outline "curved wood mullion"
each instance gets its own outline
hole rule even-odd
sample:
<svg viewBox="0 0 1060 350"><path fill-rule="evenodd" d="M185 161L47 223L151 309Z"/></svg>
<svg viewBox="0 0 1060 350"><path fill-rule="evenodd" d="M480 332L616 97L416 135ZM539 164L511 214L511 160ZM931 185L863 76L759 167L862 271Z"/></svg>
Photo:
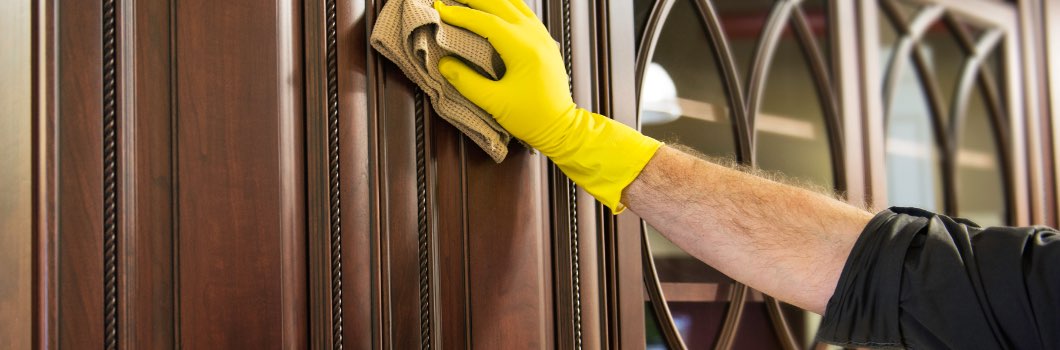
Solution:
<svg viewBox="0 0 1060 350"><path fill-rule="evenodd" d="M641 229L642 247L642 263L645 286L649 295L650 302L659 322L659 326L669 349L680 350L686 350L687 348L674 322L665 298L654 261L646 227L646 223L642 222Z"/></svg>
<svg viewBox="0 0 1060 350"><path fill-rule="evenodd" d="M783 314L781 302L777 299L765 294L765 303L773 325L774 331L780 341L782 348L786 350L797 350L800 348L799 343L795 336L790 324Z"/></svg>
<svg viewBox="0 0 1060 350"><path fill-rule="evenodd" d="M988 56L1001 42L1003 35L1000 31L992 30L982 36L973 46L973 53L962 69L958 86L953 103L953 114L951 118L953 122L949 131L953 140L953 157L956 158L962 138L961 131L964 127L970 98L977 83L981 88L979 92L987 105L994 144L1002 168L1000 172L1007 202L1005 217L1008 222L1012 221L1011 203L1014 203L1013 190L1009 173L1007 170L1011 168L1010 145L1004 111L998 94L992 81L992 71L984 62ZM968 34L964 28L958 28L959 35L970 38ZM954 175L956 175L956 164L954 164Z"/></svg>
<svg viewBox="0 0 1060 350"><path fill-rule="evenodd" d="M844 193L847 189L846 178L844 172L845 167L844 142L842 131L842 120L838 102L836 98L836 91L831 77L827 59L823 55L807 18L801 7L795 7L793 11L794 21L792 25L803 54L810 66L818 93L818 98L824 113L829 145L832 158L834 186L836 190Z"/></svg>
<svg viewBox="0 0 1060 350"><path fill-rule="evenodd" d="M747 286L739 282L733 281L731 296L723 326L715 343L713 349L718 350L727 350L731 349L735 341L739 324L745 304L749 294Z"/></svg>
<svg viewBox="0 0 1060 350"><path fill-rule="evenodd" d="M883 89L883 98L884 120L885 126L889 119L890 108L899 76L904 67L905 59L914 48L916 43L925 31L934 21L944 14L943 9L937 6L931 6L924 9L908 24L896 28L902 36L895 48L885 74ZM886 1L881 2L891 7L884 6L884 11L893 22L900 24L895 13L894 4Z"/></svg>
<svg viewBox="0 0 1060 350"><path fill-rule="evenodd" d="M773 61L775 50L790 16L793 8L799 2L795 1L778 1L774 6L765 25L754 54L754 59L747 87L747 105L748 123L751 153L751 164L756 165L756 157L755 153L756 145L755 131L754 127L756 118L761 102L766 80Z"/></svg>
<svg viewBox="0 0 1060 350"><path fill-rule="evenodd" d="M948 124L946 120L949 115L933 72L930 67L929 58L921 49L913 49L913 59L921 87L927 97L930 110L930 119L937 146L944 151L940 153L940 160L942 172L943 202L943 212L953 216L957 210L955 171L956 157L956 143L948 131L954 122L951 117ZM923 45L917 42L916 46Z"/></svg>
<svg viewBox="0 0 1060 350"><path fill-rule="evenodd" d="M913 46L916 46L911 53L917 75L921 84L921 88L927 97L931 114L932 123L935 133L936 140L943 149L948 150L953 148L952 140L946 133L949 118L948 118L950 111L943 97L934 71L931 66L930 59L922 49L924 44L918 42Z"/></svg>
<svg viewBox="0 0 1060 350"><path fill-rule="evenodd" d="M884 125L888 124L890 117L890 111L900 75L906 64L906 60L912 50L914 43L913 39L907 36L903 36L899 41L895 48L884 74L882 91L883 95L882 98L883 118Z"/></svg>
<svg viewBox="0 0 1060 350"><path fill-rule="evenodd" d="M746 100L736 64L716 10L711 2L707 0L694 0L697 11L710 36L712 45L711 49L715 57L715 61L722 76L732 112L732 116L735 127L733 131L737 146L737 161L748 164L751 160L751 132Z"/></svg>
<svg viewBox="0 0 1060 350"><path fill-rule="evenodd" d="M1009 170L1012 169L1012 159L1011 155L1012 146L1009 135L1008 117L1002 95L998 88L993 69L987 61L990 53L997 49L1002 44L1003 34L998 31L996 38L989 38L992 42L981 40L976 49L977 53L981 58L979 68L979 83L986 95L985 100L991 112L990 118L994 139L995 149L998 151L1002 168L1000 172L1002 179L1005 196L1008 201L1005 215L1006 223L1011 224L1015 222L1015 217L1012 204L1016 202L1014 182ZM995 33L987 33L992 36Z"/></svg>
<svg viewBox="0 0 1060 350"><path fill-rule="evenodd" d="M958 45L964 54L971 55L975 53L975 44L973 39L964 27L960 25L955 16L951 13L947 12L943 17L943 22L950 31L950 32L954 34L957 40Z"/></svg>
<svg viewBox="0 0 1060 350"><path fill-rule="evenodd" d="M640 93L644 77L647 67L654 55L654 51L669 14L676 0L657 0L654 5L649 15L649 18L640 42L640 46L637 50L637 56L635 69L637 105L639 110Z"/></svg>
<svg viewBox="0 0 1060 350"><path fill-rule="evenodd" d="M953 110L950 117L952 122L948 131L951 135L954 151L960 143L960 132L963 128L970 96L976 83L986 84L981 79L982 66L987 54L991 51L1000 43L1001 35L1000 31L990 31L976 43L974 53L966 61L962 70L953 102ZM989 96L983 96L985 101L991 109L991 114L998 116L1003 115L1000 110L995 110Z"/></svg>

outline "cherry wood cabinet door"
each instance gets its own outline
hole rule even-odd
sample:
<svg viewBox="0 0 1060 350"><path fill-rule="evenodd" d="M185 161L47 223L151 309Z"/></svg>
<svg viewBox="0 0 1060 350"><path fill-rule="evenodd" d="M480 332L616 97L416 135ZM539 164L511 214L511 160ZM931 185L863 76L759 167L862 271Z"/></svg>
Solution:
<svg viewBox="0 0 1060 350"><path fill-rule="evenodd" d="M583 331L597 341L603 321L601 280L592 276L598 249L576 250L580 244L595 246L597 205L553 168L544 157L514 144L507 161L497 164L433 112L428 99L395 67L367 45L369 31L385 1L341 0L206 1L202 0L33 1L32 15L33 201L32 343L35 348L352 348L356 349L459 348L543 348L581 344ZM530 2L556 29L557 38L570 47L570 3Z"/></svg>

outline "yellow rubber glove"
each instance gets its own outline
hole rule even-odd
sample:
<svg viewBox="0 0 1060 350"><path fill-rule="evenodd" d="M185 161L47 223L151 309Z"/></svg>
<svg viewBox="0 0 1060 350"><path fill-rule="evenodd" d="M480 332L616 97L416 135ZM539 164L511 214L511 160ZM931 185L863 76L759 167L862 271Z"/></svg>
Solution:
<svg viewBox="0 0 1060 350"><path fill-rule="evenodd" d="M633 181L658 149L661 143L609 118L578 108L573 101L569 88L565 67L557 45L543 24L521 0L456 0L471 7L447 6L436 0L434 4L444 22L467 29L488 39L506 64L506 74L497 82L481 75L456 58L446 57L439 62L439 68L444 77L467 98L489 113L510 133L548 156L571 179L617 213L625 209L620 201L622 190Z"/></svg>

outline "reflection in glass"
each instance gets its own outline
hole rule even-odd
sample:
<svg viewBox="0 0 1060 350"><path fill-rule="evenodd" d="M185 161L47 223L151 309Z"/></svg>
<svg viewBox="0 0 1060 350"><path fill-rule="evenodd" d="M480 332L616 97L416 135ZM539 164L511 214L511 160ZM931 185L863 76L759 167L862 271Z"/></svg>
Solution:
<svg viewBox="0 0 1060 350"><path fill-rule="evenodd" d="M829 189L834 188L832 164L824 113L811 70L795 37L786 34L777 45L775 57L767 80L760 109L754 120L757 142L756 150L758 166L763 169L778 171L792 177Z"/></svg>
<svg viewBox="0 0 1060 350"><path fill-rule="evenodd" d="M943 209L943 201L940 158L931 120L932 116L926 96L912 67L913 62L908 61L899 75L894 95L888 107L886 150L888 200L890 206L909 206L922 208L930 211L939 212Z"/></svg>
<svg viewBox="0 0 1060 350"><path fill-rule="evenodd" d="M804 0L800 6L808 21L813 32L822 55L825 59L826 66L832 67L832 48L831 31L829 25L829 10L828 1L824 0Z"/></svg>
<svg viewBox="0 0 1060 350"><path fill-rule="evenodd" d="M956 159L957 193L957 215L971 220L982 226L998 226L1006 223L1006 208L1001 164L995 136L990 121L990 113L985 102L980 88L976 88L970 93L962 130L960 136Z"/></svg>
<svg viewBox="0 0 1060 350"><path fill-rule="evenodd" d="M735 148L728 100L707 34L691 0L681 0L676 2L661 32L651 64L645 71L641 100L641 127L645 134L664 141L683 144L710 156L731 157L735 152Z"/></svg>
<svg viewBox="0 0 1060 350"><path fill-rule="evenodd" d="M897 31L892 23L883 13L886 10L882 8L877 13L877 17L880 45L879 75L881 79L885 79L889 65L897 43L898 37Z"/></svg>
<svg viewBox="0 0 1060 350"><path fill-rule="evenodd" d="M651 305L650 301L645 301L645 326L646 350L665 350L669 348L666 345L665 337L662 332L659 319L655 314L654 310Z"/></svg>
<svg viewBox="0 0 1060 350"><path fill-rule="evenodd" d="M933 74L943 101L949 106L948 101L952 101L963 66L966 54L959 45L957 39L949 29L941 23L937 23L923 35L917 48L927 59L927 68Z"/></svg>
<svg viewBox="0 0 1060 350"><path fill-rule="evenodd" d="M746 82L753 63L755 49L763 29L776 2L772 0L743 0L739 1L713 1L723 30L728 40L739 76Z"/></svg>
<svg viewBox="0 0 1060 350"><path fill-rule="evenodd" d="M642 36L646 28L647 22L649 18L652 6L655 4L656 0L633 0L634 11L635 39L636 46L634 47L640 48Z"/></svg>

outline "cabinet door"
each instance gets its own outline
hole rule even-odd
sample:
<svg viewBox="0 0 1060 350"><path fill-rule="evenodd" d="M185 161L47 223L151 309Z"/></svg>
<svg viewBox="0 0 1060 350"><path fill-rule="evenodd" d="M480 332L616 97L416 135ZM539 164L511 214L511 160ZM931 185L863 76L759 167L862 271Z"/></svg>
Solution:
<svg viewBox="0 0 1060 350"><path fill-rule="evenodd" d="M37 32L38 110L40 177L39 276L38 345L49 348L105 347L146 348L300 348L307 342L306 311L303 101L300 1L240 2L192 1L77 1L37 2Z"/></svg>
<svg viewBox="0 0 1060 350"><path fill-rule="evenodd" d="M882 96L878 122L884 130L886 189L879 197L889 205L921 207L969 219L983 226L1028 224L1033 213L1035 222L1044 219L1037 202L1032 206L1030 187L1044 184L1025 181L1028 174L1035 172L1037 162L1021 140L1033 140L1024 128L1036 130L1037 112L1024 106L1023 74L1019 69L1020 53L1019 18L1014 5L989 2L963 3L958 7L943 1L936 2L880 1L868 7L873 32L878 36L871 58L876 64L871 87Z"/></svg>
<svg viewBox="0 0 1060 350"><path fill-rule="evenodd" d="M544 157L512 142L508 157L499 165L455 128L435 114L429 98L404 76L400 69L370 47L366 39L385 1L318 1L306 6L307 165L310 280L310 323L315 345L329 346L340 343L353 348L539 348L552 346L552 268L547 166Z"/></svg>

